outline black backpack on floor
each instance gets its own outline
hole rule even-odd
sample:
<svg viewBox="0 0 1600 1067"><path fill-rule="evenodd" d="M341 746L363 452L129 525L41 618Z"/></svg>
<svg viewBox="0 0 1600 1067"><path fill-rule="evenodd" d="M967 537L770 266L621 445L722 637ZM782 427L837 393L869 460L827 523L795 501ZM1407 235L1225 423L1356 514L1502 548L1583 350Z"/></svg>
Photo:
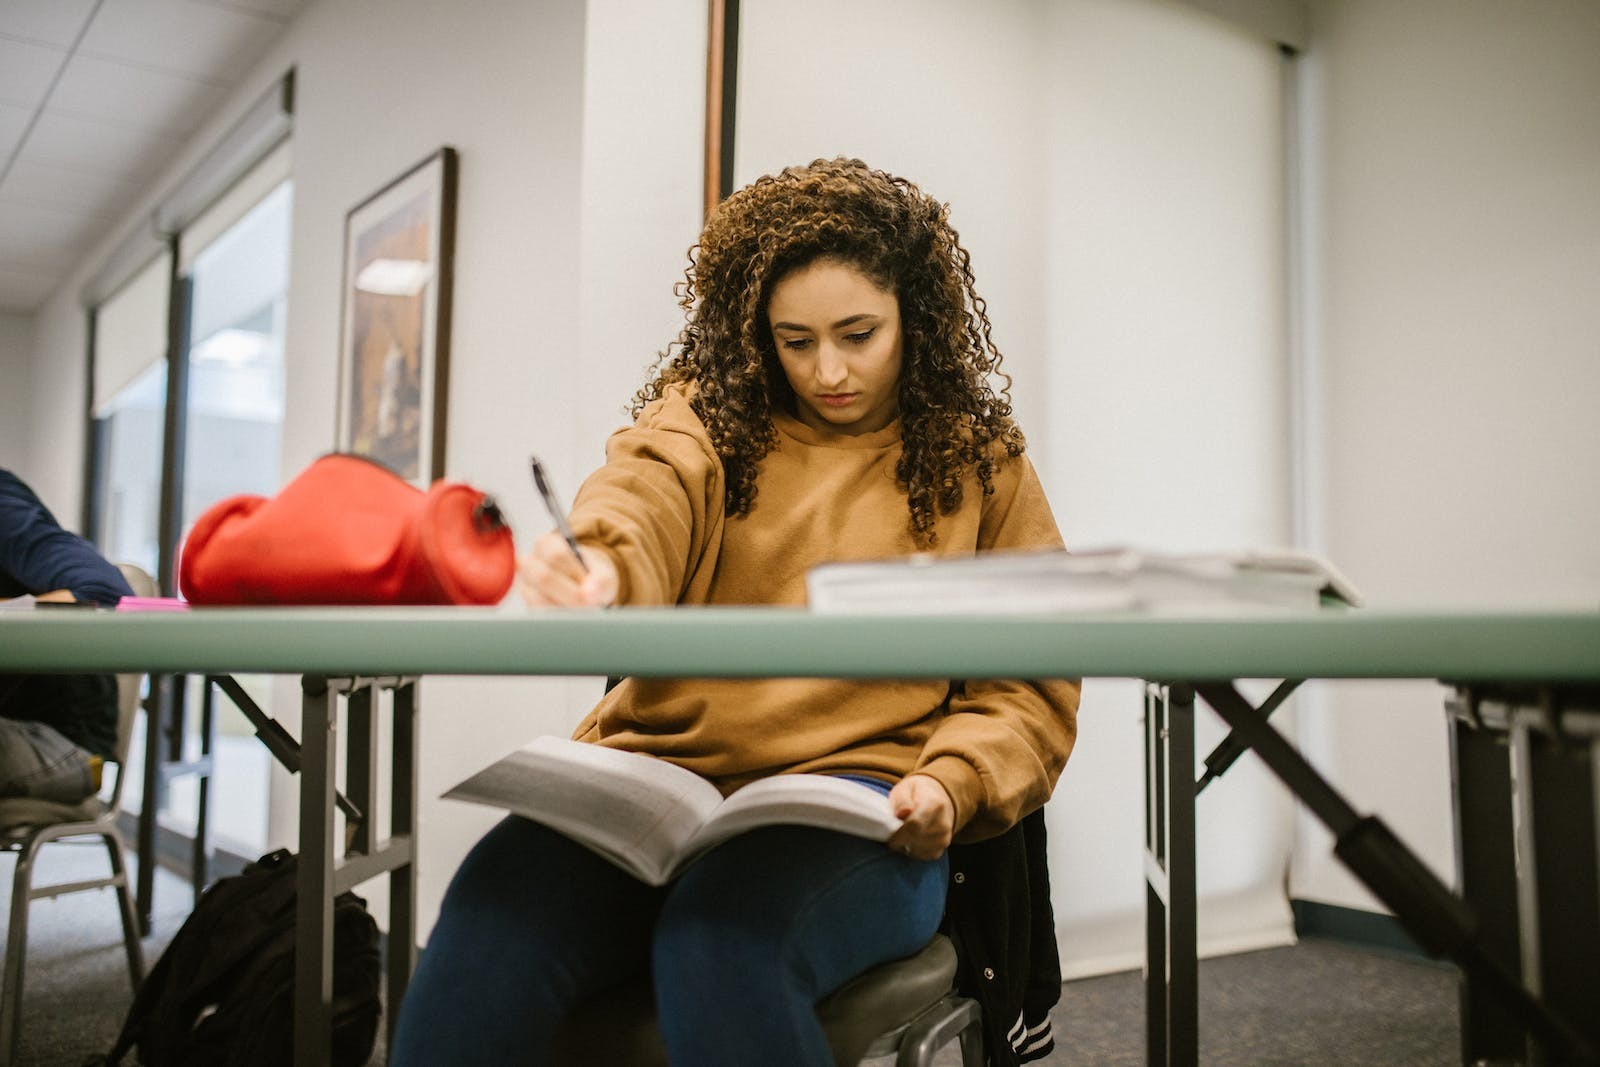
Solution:
<svg viewBox="0 0 1600 1067"><path fill-rule="evenodd" d="M293 1009L296 902L296 856L280 849L247 866L240 875L220 879L207 889L138 990L115 1048L99 1063L116 1066L136 1046L138 1063L150 1067L287 1067L293 1064ZM335 1067L361 1067L372 1057L381 1010L379 932L362 899L347 891L335 899L332 1061Z"/></svg>

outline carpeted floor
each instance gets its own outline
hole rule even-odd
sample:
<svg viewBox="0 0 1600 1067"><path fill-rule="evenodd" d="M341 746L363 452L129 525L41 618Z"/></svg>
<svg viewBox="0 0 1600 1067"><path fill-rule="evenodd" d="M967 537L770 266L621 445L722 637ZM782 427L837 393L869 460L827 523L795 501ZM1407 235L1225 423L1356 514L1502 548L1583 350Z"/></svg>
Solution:
<svg viewBox="0 0 1600 1067"><path fill-rule="evenodd" d="M1255 1067L1346 1067L1441 1067L1459 1063L1455 972L1447 967L1325 941L1307 940L1296 946L1202 961L1201 968L1201 1063ZM105 890L33 904L19 1063L23 1067L80 1067L91 1055L109 1050L131 998L114 902ZM1068 982L1053 1017L1058 1047L1045 1064L1120 1067L1144 1064L1143 984L1139 974L1132 972ZM183 882L161 871L157 880L155 930L145 944L147 966L152 965L189 910L191 896ZM58 848L40 861L50 864L49 877L70 879L75 866L105 862L102 853L62 856ZM939 1067L957 1067L960 1059L953 1047L940 1054ZM0 877L9 906L10 865L0 864ZM383 1063L381 1046L373 1067Z"/></svg>

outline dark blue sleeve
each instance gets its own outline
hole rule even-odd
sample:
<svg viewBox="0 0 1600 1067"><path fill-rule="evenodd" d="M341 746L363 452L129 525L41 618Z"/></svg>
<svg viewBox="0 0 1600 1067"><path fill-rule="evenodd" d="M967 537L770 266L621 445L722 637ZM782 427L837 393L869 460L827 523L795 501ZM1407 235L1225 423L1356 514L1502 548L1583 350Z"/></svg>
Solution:
<svg viewBox="0 0 1600 1067"><path fill-rule="evenodd" d="M110 606L133 592L118 569L104 559L90 543L62 528L30 488L9 471L0 468L0 595L40 593L63 588L71 590L78 600Z"/></svg>

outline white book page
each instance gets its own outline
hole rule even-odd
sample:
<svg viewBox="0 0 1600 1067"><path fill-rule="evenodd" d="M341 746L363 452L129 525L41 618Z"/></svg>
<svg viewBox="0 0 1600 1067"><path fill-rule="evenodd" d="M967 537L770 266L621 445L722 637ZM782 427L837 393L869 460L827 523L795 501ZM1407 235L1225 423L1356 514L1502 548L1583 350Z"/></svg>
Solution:
<svg viewBox="0 0 1600 1067"><path fill-rule="evenodd" d="M566 834L652 884L665 882L673 861L698 828L723 800L714 786L690 771L654 757L553 737L540 737L453 788L444 797L504 808Z"/></svg>
<svg viewBox="0 0 1600 1067"><path fill-rule="evenodd" d="M887 796L867 786L838 777L815 774L780 774L748 784L729 796L688 845L680 866L721 842L755 828L768 825L803 825L832 829L873 840L886 841L903 821L894 816Z"/></svg>
<svg viewBox="0 0 1600 1067"><path fill-rule="evenodd" d="M986 552L973 557L914 556L887 560L819 564L807 572L808 606L818 613L942 615L964 613L1022 614L1124 611L1134 606L1121 553L1115 558L1073 556L1060 549Z"/></svg>
<svg viewBox="0 0 1600 1067"><path fill-rule="evenodd" d="M1325 594L1356 607L1362 603L1359 592L1328 561L1304 552L1280 550L1176 554L1115 547L1069 553L1057 550L982 553L972 557L913 556L890 560L818 564L807 572L808 604L812 611L856 614L1057 613L1136 611L1154 614L1208 614L1218 611L1252 612L1263 608L1317 611Z"/></svg>

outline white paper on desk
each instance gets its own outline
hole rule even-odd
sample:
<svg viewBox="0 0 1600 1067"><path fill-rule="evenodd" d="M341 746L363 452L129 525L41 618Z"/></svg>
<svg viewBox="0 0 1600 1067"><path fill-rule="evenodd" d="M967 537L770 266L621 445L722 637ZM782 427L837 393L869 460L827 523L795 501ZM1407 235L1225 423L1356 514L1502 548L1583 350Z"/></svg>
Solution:
<svg viewBox="0 0 1600 1067"><path fill-rule="evenodd" d="M1349 581L1327 562L1306 554L1284 550L1170 555L1119 547L1070 553L1062 549L986 553L971 557L916 556L882 561L825 563L811 569L807 579L809 607L821 613L938 615L1136 612L1167 615L1318 609L1324 596L1356 606L1361 598Z"/></svg>

